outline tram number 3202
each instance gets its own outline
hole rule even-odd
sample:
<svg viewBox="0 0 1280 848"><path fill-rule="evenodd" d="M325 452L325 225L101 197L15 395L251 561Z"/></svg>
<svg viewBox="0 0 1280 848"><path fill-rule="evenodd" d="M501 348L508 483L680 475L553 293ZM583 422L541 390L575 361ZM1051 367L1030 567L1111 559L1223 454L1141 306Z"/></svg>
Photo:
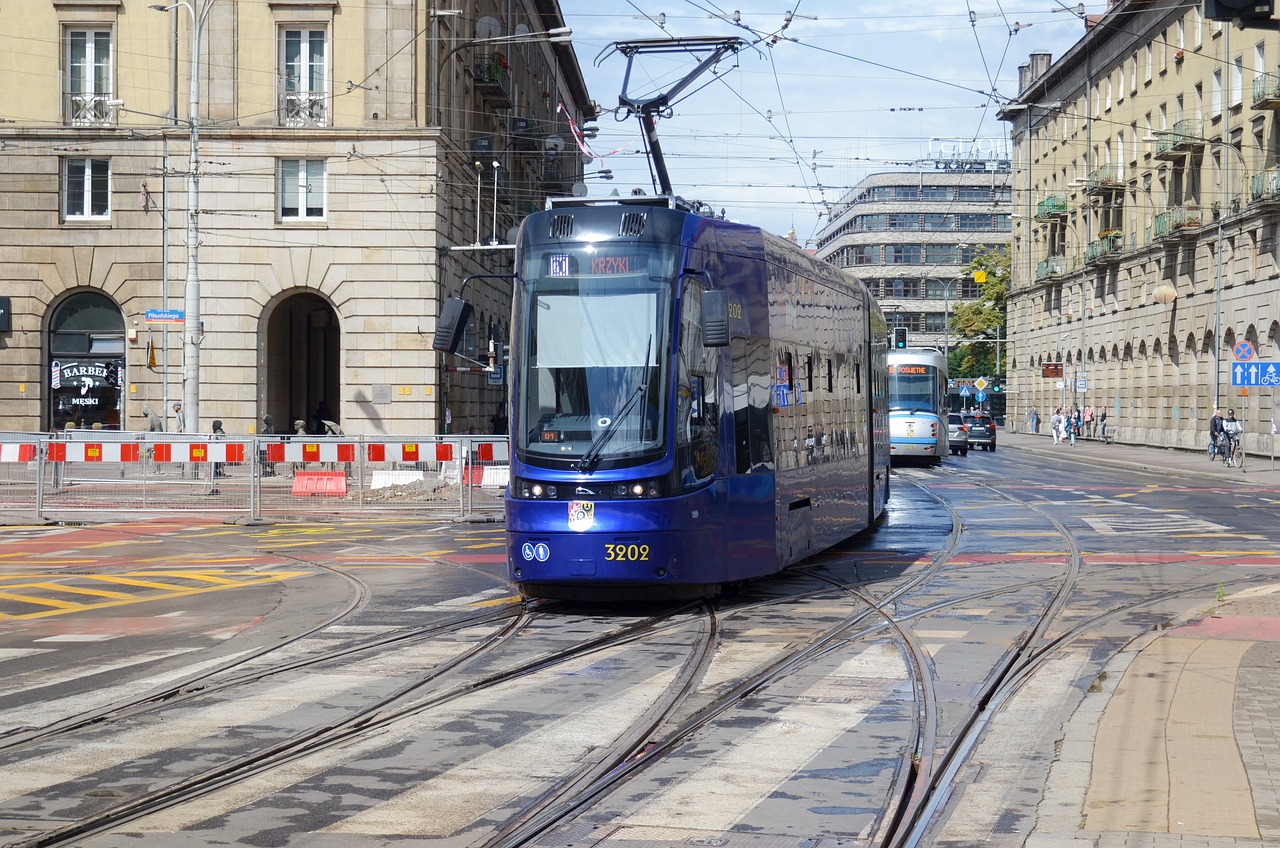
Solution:
<svg viewBox="0 0 1280 848"><path fill-rule="evenodd" d="M605 543L605 561L640 562L648 561L650 557L650 546L645 544L611 544Z"/></svg>

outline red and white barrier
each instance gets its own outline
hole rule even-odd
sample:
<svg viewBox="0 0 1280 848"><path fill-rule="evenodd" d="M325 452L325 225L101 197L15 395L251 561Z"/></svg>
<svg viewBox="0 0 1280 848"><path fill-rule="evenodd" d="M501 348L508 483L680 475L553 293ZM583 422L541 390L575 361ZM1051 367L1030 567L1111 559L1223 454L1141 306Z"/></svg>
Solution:
<svg viewBox="0 0 1280 848"><path fill-rule="evenodd" d="M33 461L37 455L36 444L5 443L0 445L0 463L27 462Z"/></svg>
<svg viewBox="0 0 1280 848"><path fill-rule="evenodd" d="M162 462L205 463L209 462L228 463L244 463L248 447L248 443L220 441L209 442L156 443L152 445L154 461Z"/></svg>
<svg viewBox="0 0 1280 848"><path fill-rule="evenodd" d="M136 442L110 442L98 443L78 442L50 442L48 446L48 460L55 462L139 462L141 455L140 444Z"/></svg>
<svg viewBox="0 0 1280 848"><path fill-rule="evenodd" d="M354 462L356 458L356 447L355 443L311 442L292 441L285 443L272 443L266 445L266 458L269 463L286 462L300 463L307 462Z"/></svg>

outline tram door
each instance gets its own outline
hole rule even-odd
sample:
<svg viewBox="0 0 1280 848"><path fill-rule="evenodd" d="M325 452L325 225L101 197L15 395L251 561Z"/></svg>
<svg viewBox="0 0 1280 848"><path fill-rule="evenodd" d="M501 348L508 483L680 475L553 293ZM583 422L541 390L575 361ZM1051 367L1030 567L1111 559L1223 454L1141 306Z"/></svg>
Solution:
<svg viewBox="0 0 1280 848"><path fill-rule="evenodd" d="M728 510L731 521L727 552L733 561L758 563L761 570L771 570L776 566L777 556L774 540L775 516L775 462L773 454L771 361L768 341L764 339L736 337L731 342L731 389L733 409L731 472L728 479Z"/></svg>

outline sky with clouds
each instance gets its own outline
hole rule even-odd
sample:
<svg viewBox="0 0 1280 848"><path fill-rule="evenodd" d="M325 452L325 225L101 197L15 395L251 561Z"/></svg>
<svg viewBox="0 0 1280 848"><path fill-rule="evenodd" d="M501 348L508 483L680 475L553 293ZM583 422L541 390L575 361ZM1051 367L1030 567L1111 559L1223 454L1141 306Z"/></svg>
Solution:
<svg viewBox="0 0 1280 848"><path fill-rule="evenodd" d="M825 223L824 210L867 174L930 158L935 138L1006 139L1008 126L996 119L996 104L1017 96L1017 70L1031 52L1051 52L1056 59L1085 33L1080 13L1101 14L1105 3L1068 3L1063 0L953 0L941 3L922 0L792 0L788 2L676 0L560 0L592 98L608 111L616 108L628 60L609 46L618 41L675 37L739 37L747 43L700 76L673 101L672 114L657 125L674 192L724 210L727 216L783 234L793 227L802 245ZM585 182L591 195L654 189L637 119L606 112L598 118L599 136L587 144L600 158L586 167L588 175L609 168L615 179L590 178ZM639 99L669 90L697 66L701 56L664 52L635 60L628 92Z"/></svg>

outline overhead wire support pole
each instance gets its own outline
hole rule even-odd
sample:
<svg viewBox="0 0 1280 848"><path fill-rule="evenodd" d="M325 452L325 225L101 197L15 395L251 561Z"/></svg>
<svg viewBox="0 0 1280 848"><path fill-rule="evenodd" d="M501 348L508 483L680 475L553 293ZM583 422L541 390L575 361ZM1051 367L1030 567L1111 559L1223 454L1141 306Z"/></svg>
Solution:
<svg viewBox="0 0 1280 848"><path fill-rule="evenodd" d="M716 64L729 53L736 53L748 44L742 38L699 37L667 39L651 39L615 42L596 58L597 67L604 57L615 50L628 58L619 103L640 119L650 158L659 183L659 191L665 195L672 195L672 187L656 129L656 116L670 114L671 101L682 92L707 70ZM670 53L696 53L710 50L709 55L679 81L665 91L648 97L638 97L630 94L630 80L636 57L643 54Z"/></svg>

